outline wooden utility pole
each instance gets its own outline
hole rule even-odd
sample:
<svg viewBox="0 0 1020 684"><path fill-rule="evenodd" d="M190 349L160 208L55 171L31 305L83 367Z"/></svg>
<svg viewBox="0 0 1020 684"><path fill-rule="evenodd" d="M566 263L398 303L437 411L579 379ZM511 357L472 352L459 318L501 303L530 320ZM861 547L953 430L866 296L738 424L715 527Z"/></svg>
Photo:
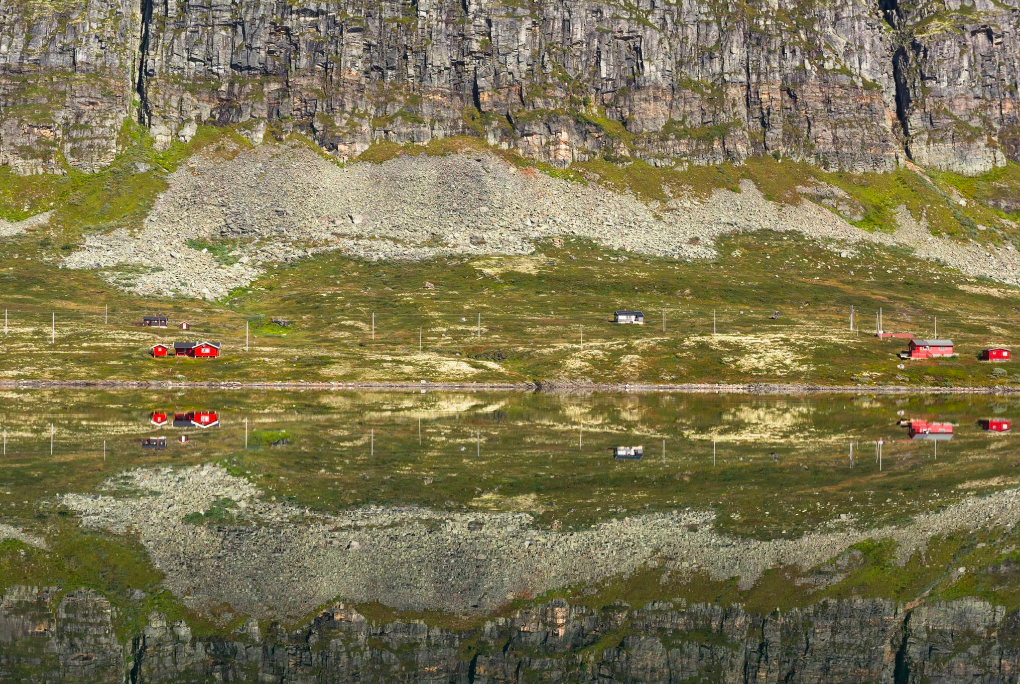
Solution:
<svg viewBox="0 0 1020 684"><path fill-rule="evenodd" d="M716 322L716 311L717 310L713 309L713 336L717 335L716 334L717 327Z"/></svg>
<svg viewBox="0 0 1020 684"><path fill-rule="evenodd" d="M248 321L246 321L246 343L245 348L247 353L249 350L249 339L250 325Z"/></svg>
<svg viewBox="0 0 1020 684"><path fill-rule="evenodd" d="M583 347L583 325L579 325L580 339L580 346Z"/></svg>
<svg viewBox="0 0 1020 684"><path fill-rule="evenodd" d="M419 352L421 352L423 347L422 346L422 327L419 327Z"/></svg>
<svg viewBox="0 0 1020 684"><path fill-rule="evenodd" d="M374 457L374 428L371 428L370 433L370 455Z"/></svg>
<svg viewBox="0 0 1020 684"><path fill-rule="evenodd" d="M421 418L419 416L418 421L418 440L420 446L422 442L422 439Z"/></svg>
<svg viewBox="0 0 1020 684"><path fill-rule="evenodd" d="M371 334L371 339L374 340L375 338L375 312L372 312Z"/></svg>
<svg viewBox="0 0 1020 684"><path fill-rule="evenodd" d="M105 439L103 442L103 459L105 463L106 457L107 448L106 447L107 443Z"/></svg>
<svg viewBox="0 0 1020 684"><path fill-rule="evenodd" d="M8 310L9 309L5 308L4 332L5 336L6 335L8 334Z"/></svg>
<svg viewBox="0 0 1020 684"><path fill-rule="evenodd" d="M3 454L5 457L6 453L6 450L7 432L5 427L3 430Z"/></svg>
<svg viewBox="0 0 1020 684"><path fill-rule="evenodd" d="M937 317L938 316L934 317L934 338L938 340L938 338Z"/></svg>
<svg viewBox="0 0 1020 684"><path fill-rule="evenodd" d="M54 434L55 430L53 425L51 422L50 427L50 455L53 456L54 444Z"/></svg>
<svg viewBox="0 0 1020 684"><path fill-rule="evenodd" d="M109 323L108 322L108 304L104 304L104 325Z"/></svg>
<svg viewBox="0 0 1020 684"><path fill-rule="evenodd" d="M717 465L716 464L716 441L717 440L713 439L713 466Z"/></svg>
<svg viewBox="0 0 1020 684"><path fill-rule="evenodd" d="M246 417L244 420L245 431L245 435L244 448L247 449L248 447L248 420Z"/></svg>
<svg viewBox="0 0 1020 684"><path fill-rule="evenodd" d="M51 344L55 343L55 313L56 312L52 313L51 330Z"/></svg>
<svg viewBox="0 0 1020 684"><path fill-rule="evenodd" d="M850 314L850 331L854 331L854 305L851 305Z"/></svg>
<svg viewBox="0 0 1020 684"><path fill-rule="evenodd" d="M480 339L481 335L480 325L481 321L481 315L482 314L478 313L477 320L477 335Z"/></svg>
<svg viewBox="0 0 1020 684"><path fill-rule="evenodd" d="M666 311L664 307L662 310L662 329L664 333L666 330Z"/></svg>

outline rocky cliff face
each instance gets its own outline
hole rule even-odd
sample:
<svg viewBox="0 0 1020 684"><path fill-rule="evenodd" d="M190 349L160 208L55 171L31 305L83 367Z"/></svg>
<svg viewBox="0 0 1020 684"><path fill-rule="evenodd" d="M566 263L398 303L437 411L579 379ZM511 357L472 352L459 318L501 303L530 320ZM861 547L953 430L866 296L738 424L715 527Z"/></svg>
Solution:
<svg viewBox="0 0 1020 684"><path fill-rule="evenodd" d="M0 5L0 160L23 172L55 169L61 152L72 166L89 170L103 166L115 152L118 122L130 113L148 126L160 147L191 138L200 123L246 123L251 137L260 138L267 122L298 129L341 158L357 154L377 139L420 142L456 134L473 134L559 165L601 154L613 159L640 157L656 163L740 161L750 155L775 154L848 170L889 170L909 155L922 165L971 173L984 171L1020 155L1020 0L835 0L823 3L794 0L639 2L467 0L244 0L94 0L60 5L56 13L40 0L1 0Z"/></svg>
<svg viewBox="0 0 1020 684"><path fill-rule="evenodd" d="M253 620L229 638L196 638L185 623L169 624L161 614L153 614L144 630L122 647L113 633L110 602L90 590L78 590L57 601L51 591L16 586L0 600L0 676L4 681L77 682L277 681L282 682L519 682L531 681L648 682L718 681L723 682L959 682L1013 682L1020 667L1020 617L981 601L959 601L907 609L882 600L830 601L786 613L753 614L739 608L665 601L637 609L620 605L596 611L556 601L487 622L481 628L458 630L429 627L419 622L374 623L345 605L324 611L306 627L290 632L272 624L264 635Z"/></svg>

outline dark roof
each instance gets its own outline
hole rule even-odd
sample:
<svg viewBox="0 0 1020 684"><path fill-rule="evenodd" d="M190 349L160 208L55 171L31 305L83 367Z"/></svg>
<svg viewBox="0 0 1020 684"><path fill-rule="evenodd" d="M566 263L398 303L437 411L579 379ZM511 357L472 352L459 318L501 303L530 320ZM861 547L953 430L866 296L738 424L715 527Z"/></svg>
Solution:
<svg viewBox="0 0 1020 684"><path fill-rule="evenodd" d="M619 310L614 312L614 315L634 315L643 316L643 312L636 310Z"/></svg>
<svg viewBox="0 0 1020 684"><path fill-rule="evenodd" d="M952 340L944 339L913 339L912 341L915 345L924 346L934 346L938 347L947 346L954 346Z"/></svg>
<svg viewBox="0 0 1020 684"><path fill-rule="evenodd" d="M188 342L174 342L172 347L176 350L180 349L181 350L186 350L194 348L195 344Z"/></svg>

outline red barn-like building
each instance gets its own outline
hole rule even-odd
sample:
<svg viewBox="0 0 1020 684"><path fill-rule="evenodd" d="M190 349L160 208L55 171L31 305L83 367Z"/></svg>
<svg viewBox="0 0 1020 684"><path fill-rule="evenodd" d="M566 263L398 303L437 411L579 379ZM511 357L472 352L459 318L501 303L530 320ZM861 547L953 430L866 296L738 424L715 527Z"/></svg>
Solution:
<svg viewBox="0 0 1020 684"><path fill-rule="evenodd" d="M992 419L982 419L980 422L981 427L986 431L993 432L1009 432L1011 428L1011 423L1009 419L994 418Z"/></svg>
<svg viewBox="0 0 1020 684"><path fill-rule="evenodd" d="M922 359L948 357L955 354L954 345L952 340L943 339L939 340L912 339L908 346L907 356L911 359Z"/></svg>
<svg viewBox="0 0 1020 684"><path fill-rule="evenodd" d="M1011 352L1009 349L1000 347L994 347L983 350L981 359L985 361L998 362L1005 362L1011 360Z"/></svg>
<svg viewBox="0 0 1020 684"><path fill-rule="evenodd" d="M170 352L170 349L169 345L159 343L154 345L153 345L151 353L154 358L164 358L168 356Z"/></svg>
<svg viewBox="0 0 1020 684"><path fill-rule="evenodd" d="M166 412L158 411L153 411L150 415L150 421L153 425L158 426L163 426L168 422L169 418L168 414Z"/></svg>
<svg viewBox="0 0 1020 684"><path fill-rule="evenodd" d="M194 411L191 417L192 425L202 428L206 428L216 426L219 424L218 413L214 411Z"/></svg>

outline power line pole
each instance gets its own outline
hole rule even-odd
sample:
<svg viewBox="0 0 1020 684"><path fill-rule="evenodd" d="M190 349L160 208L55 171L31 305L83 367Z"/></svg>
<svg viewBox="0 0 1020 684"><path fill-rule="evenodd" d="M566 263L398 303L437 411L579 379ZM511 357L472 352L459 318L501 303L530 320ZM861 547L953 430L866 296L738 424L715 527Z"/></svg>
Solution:
<svg viewBox="0 0 1020 684"><path fill-rule="evenodd" d="M480 324L481 322L481 315L482 314L478 313L477 322L477 337L480 338L481 336Z"/></svg>
<svg viewBox="0 0 1020 684"><path fill-rule="evenodd" d="M662 310L662 329L664 333L666 330L666 311L664 307Z"/></svg>
<svg viewBox="0 0 1020 684"><path fill-rule="evenodd" d="M248 420L247 416L244 420L245 431L245 435L244 448L247 449L248 447Z"/></svg>
<svg viewBox="0 0 1020 684"><path fill-rule="evenodd" d="M583 325L579 325L580 339L580 345L583 349Z"/></svg>
<svg viewBox="0 0 1020 684"><path fill-rule="evenodd" d="M8 334L8 310L9 309L5 308L4 332L5 336L6 335Z"/></svg>
<svg viewBox="0 0 1020 684"><path fill-rule="evenodd" d="M850 331L852 332L854 329L854 305L851 305L850 314Z"/></svg>
<svg viewBox="0 0 1020 684"><path fill-rule="evenodd" d="M419 327L419 352L423 351L422 350L422 327Z"/></svg>
<svg viewBox="0 0 1020 684"><path fill-rule="evenodd" d="M717 310L713 309L713 336L717 335L716 334L717 327L716 322L716 311Z"/></svg>
<svg viewBox="0 0 1020 684"><path fill-rule="evenodd" d="M247 353L249 350L249 329L250 325L248 321L246 321L246 344L245 348Z"/></svg>
<svg viewBox="0 0 1020 684"><path fill-rule="evenodd" d="M50 455L53 456L54 444L54 427L52 423L50 425Z"/></svg>
<svg viewBox="0 0 1020 684"><path fill-rule="evenodd" d="M375 338L375 312L372 312L371 334L371 339L374 340Z"/></svg>
<svg viewBox="0 0 1020 684"><path fill-rule="evenodd" d="M52 313L51 332L51 344L55 344L55 313L56 312Z"/></svg>
<svg viewBox="0 0 1020 684"><path fill-rule="evenodd" d="M108 304L104 304L104 325L109 323L108 322Z"/></svg>

